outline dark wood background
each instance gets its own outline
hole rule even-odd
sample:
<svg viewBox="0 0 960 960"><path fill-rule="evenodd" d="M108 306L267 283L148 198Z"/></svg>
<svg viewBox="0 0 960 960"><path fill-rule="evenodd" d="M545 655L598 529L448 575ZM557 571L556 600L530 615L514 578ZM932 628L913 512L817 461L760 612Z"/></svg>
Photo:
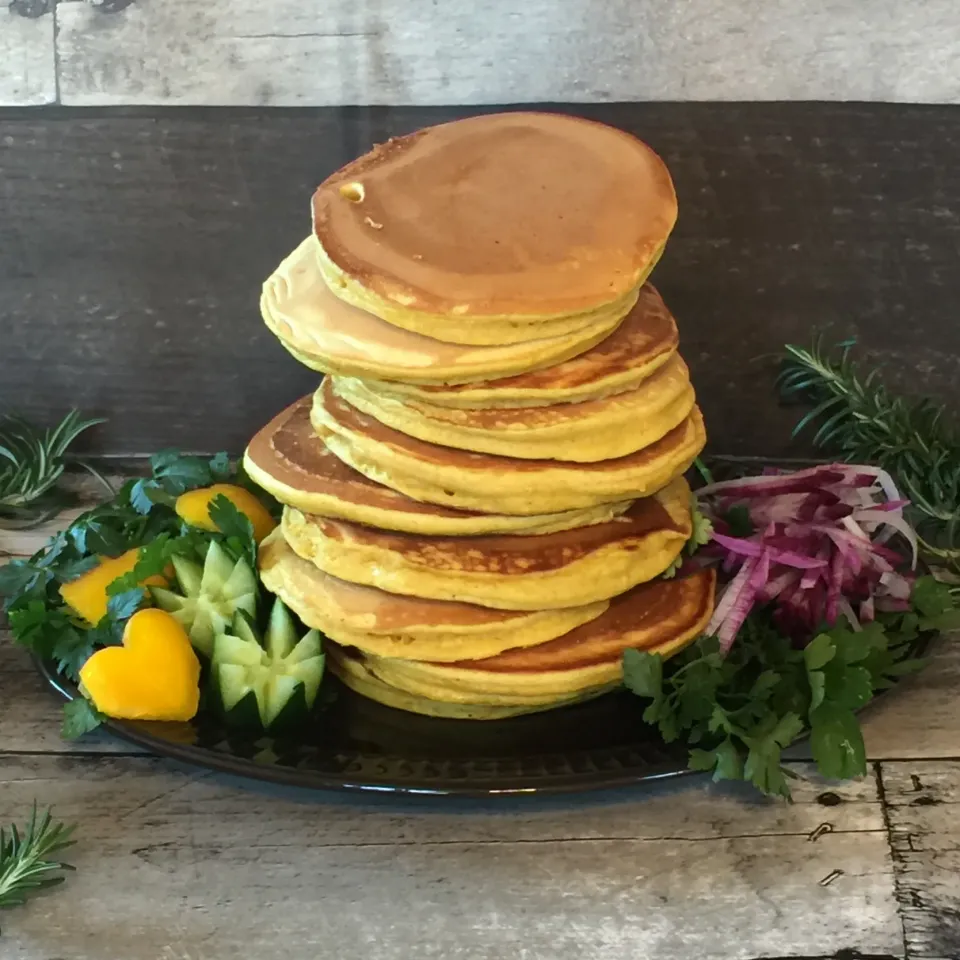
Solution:
<svg viewBox="0 0 960 960"><path fill-rule="evenodd" d="M75 406L110 418L91 440L100 453L136 454L171 445L193 450L241 450L248 436L287 402L312 389L317 377L293 361L264 329L257 312L260 283L309 230L309 195L322 177L378 140L472 111L447 108L185 109L181 110L0 110L0 411L17 410L44 422ZM837 338L856 334L870 360L884 363L891 385L958 401L955 373L960 362L960 107L869 104L755 103L580 105L575 111L635 132L661 153L673 172L680 200L680 222L654 278L679 320L683 353L692 368L715 453L782 454L800 451L787 437L795 412L778 409L772 387L777 355L784 341L807 343L816 327Z"/></svg>

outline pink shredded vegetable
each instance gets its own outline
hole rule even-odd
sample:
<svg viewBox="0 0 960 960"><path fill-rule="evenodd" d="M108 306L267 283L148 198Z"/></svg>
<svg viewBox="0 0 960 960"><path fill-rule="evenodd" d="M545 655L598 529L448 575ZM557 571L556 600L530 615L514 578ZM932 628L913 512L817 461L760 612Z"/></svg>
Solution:
<svg viewBox="0 0 960 960"><path fill-rule="evenodd" d="M702 510L715 527L711 544L702 552L734 575L722 592L706 632L718 636L723 650L729 649L748 614L756 604L773 603L775 619L788 634L807 637L823 623L832 625L842 616L857 631L880 610L906 609L912 590L912 572L917 562L917 537L903 515L904 501L889 474L875 467L831 464L793 472L766 470L762 476L711 484L697 491ZM735 507L745 511L754 533L736 537L729 526ZM909 545L909 556L903 556L886 544L897 534Z"/></svg>

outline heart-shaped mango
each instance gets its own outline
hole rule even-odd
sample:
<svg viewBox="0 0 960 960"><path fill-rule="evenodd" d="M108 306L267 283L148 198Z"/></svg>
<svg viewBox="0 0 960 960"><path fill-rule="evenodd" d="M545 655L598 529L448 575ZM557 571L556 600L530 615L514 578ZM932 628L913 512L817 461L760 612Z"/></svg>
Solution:
<svg viewBox="0 0 960 960"><path fill-rule="evenodd" d="M187 721L195 716L199 703L200 664L184 629L173 616L159 609L149 608L138 611L128 621L120 647L108 647L95 652L80 669L80 679L86 693L98 710L110 717L121 719Z"/></svg>

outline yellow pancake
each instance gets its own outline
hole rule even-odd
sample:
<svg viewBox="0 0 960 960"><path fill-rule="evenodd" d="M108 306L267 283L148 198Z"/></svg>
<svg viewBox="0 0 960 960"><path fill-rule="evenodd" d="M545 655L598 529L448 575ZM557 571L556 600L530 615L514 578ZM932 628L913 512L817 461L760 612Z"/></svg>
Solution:
<svg viewBox="0 0 960 960"><path fill-rule="evenodd" d="M307 625L320 630L335 641L381 656L451 661L467 657L486 657L507 649L546 642L605 612L608 603L602 601L571 609L515 613L464 604L399 596L348 582L321 572L317 567L297 556L286 544L279 528L262 542L258 557L260 576L265 588L280 597Z"/></svg>
<svg viewBox="0 0 960 960"><path fill-rule="evenodd" d="M260 305L264 322L293 356L310 368L329 373L362 377L398 379L417 384L457 384L531 371L560 363L593 347L609 335L620 321L612 315L560 336L532 340L522 343L470 348L444 342L401 329L341 300L329 290L319 271L317 240L311 236L286 258L263 286Z"/></svg>
<svg viewBox="0 0 960 960"><path fill-rule="evenodd" d="M435 385L367 378L370 389L396 398L411 399L437 406L459 408L534 407L561 403L590 401L634 389L670 360L677 350L678 334L675 321L654 287L647 282L641 290L637 303L615 331L590 349L562 362L535 371L483 382Z"/></svg>
<svg viewBox="0 0 960 960"><path fill-rule="evenodd" d="M432 538L384 531L332 519L306 515L287 507L281 525L287 542L298 555L337 577L401 595L467 603L500 609L530 611L581 606L607 599L661 574L676 558L691 535L690 490L684 479L678 478L655 496L636 501L627 512L611 521L586 528L542 535Z"/></svg>
<svg viewBox="0 0 960 960"><path fill-rule="evenodd" d="M584 464L550 460L524 460L488 454L472 453L427 443L405 435L360 412L333 393L332 385L325 381L315 395L311 416L313 425L329 448L340 458L371 479L394 488L414 499L462 509L513 515L543 515L651 495L685 472L703 447L706 438L700 411L695 407L683 423L648 448L613 460Z"/></svg>
<svg viewBox="0 0 960 960"><path fill-rule="evenodd" d="M331 671L348 687L364 697L393 708L423 715L449 719L476 720L498 720L568 705L586 698L578 697L552 701L546 705L524 704L509 706L501 705L497 706L477 703L456 703L430 700L387 685L372 674L364 662L337 648L331 644L327 648L327 663Z"/></svg>
<svg viewBox="0 0 960 960"><path fill-rule="evenodd" d="M634 389L601 399L528 408L459 409L442 407L409 398L385 396L359 378L332 378L334 393L361 412L398 431L424 441L458 449L533 460L549 459L590 463L626 456L653 444L682 423L692 411L696 399L685 363L676 354L662 368Z"/></svg>
<svg viewBox="0 0 960 960"><path fill-rule="evenodd" d="M397 326L452 343L492 345L557 336L604 317L623 317L662 251L677 215L676 196L667 169L651 149L625 132L590 121L554 114L516 112L477 117L426 129L382 144L325 180L313 197L314 230L322 248L321 272L337 296Z"/></svg>
<svg viewBox="0 0 960 960"><path fill-rule="evenodd" d="M451 702L514 703L571 696L606 685L622 682L622 652L629 648L659 652L664 658L679 651L702 632L713 612L715 577L713 571L704 571L682 578L645 583L613 600L605 614L557 639L525 650L509 650L489 659L440 664L367 657L365 662L370 671L383 682L421 697Z"/></svg>
<svg viewBox="0 0 960 960"><path fill-rule="evenodd" d="M316 434L310 422L311 397L306 397L287 408L257 434L250 443L244 457L244 468L249 476L278 500L304 512L390 530L433 536L550 533L606 521L623 513L632 502L627 500L545 515L519 516L476 513L416 501L363 475L335 456Z"/></svg>

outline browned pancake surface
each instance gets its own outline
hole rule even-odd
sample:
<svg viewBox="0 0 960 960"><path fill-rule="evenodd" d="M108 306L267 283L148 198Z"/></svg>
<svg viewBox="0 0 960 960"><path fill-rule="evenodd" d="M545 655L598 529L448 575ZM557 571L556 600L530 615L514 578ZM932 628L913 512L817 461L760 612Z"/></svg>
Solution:
<svg viewBox="0 0 960 960"><path fill-rule="evenodd" d="M398 512L453 518L474 517L477 513L418 502L369 479L336 457L316 434L310 422L310 409L313 398L308 396L291 405L258 432L248 446L248 455L259 468L282 484L307 493L327 495L346 502Z"/></svg>
<svg viewBox="0 0 960 960"><path fill-rule="evenodd" d="M666 642L703 617L712 605L714 571L703 571L684 578L652 581L638 586L612 600L608 610L597 618L552 641L531 648L516 648L482 660L440 664L436 666L505 673L579 669L619 658L624 650L636 644L630 640L641 631L657 628L644 644L648 649Z"/></svg>
<svg viewBox="0 0 960 960"><path fill-rule="evenodd" d="M433 569L508 575L521 575L560 569L603 547L620 544L627 550L640 548L643 537L657 531L672 531L683 535L684 529L675 522L656 498L638 500L621 516L606 522L562 532L528 536L510 536L428 537L384 531L352 523L318 517L310 518L326 537L392 552L401 556L409 563Z"/></svg>
<svg viewBox="0 0 960 960"><path fill-rule="evenodd" d="M421 462L455 467L470 472L481 470L494 472L531 473L546 470L562 470L577 473L600 473L639 468L662 459L682 443L690 426L691 418L699 418L699 413L695 410L686 420L655 443L630 455L610 460L586 463L551 460L520 459L498 455L474 453L423 442L386 426L373 418L365 415L336 395L328 378L321 386L317 394L329 416L348 432L364 436L377 443L394 448Z"/></svg>
<svg viewBox="0 0 960 960"><path fill-rule="evenodd" d="M482 383L443 386L425 385L418 388L424 397L434 392L452 395L486 387L525 391L573 389L645 367L678 348L678 335L676 323L656 289L649 283L642 288L636 305L614 332L596 346L574 358L544 369Z"/></svg>
<svg viewBox="0 0 960 960"><path fill-rule="evenodd" d="M653 151L630 135L599 123L558 115L520 112L482 116L426 129L382 144L328 178L313 195L314 230L328 256L345 274L381 296L404 300L423 312L464 316L527 314L546 316L582 312L620 299L636 285L641 270L654 258L676 219L676 199L669 173Z"/></svg>

